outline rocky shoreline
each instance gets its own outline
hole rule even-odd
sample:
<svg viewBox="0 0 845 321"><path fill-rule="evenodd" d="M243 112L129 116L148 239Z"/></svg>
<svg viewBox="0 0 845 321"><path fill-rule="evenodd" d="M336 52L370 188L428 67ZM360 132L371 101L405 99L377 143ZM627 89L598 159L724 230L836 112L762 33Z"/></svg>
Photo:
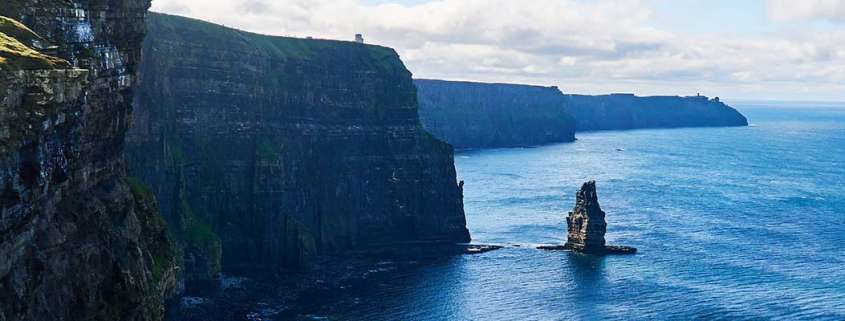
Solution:
<svg viewBox="0 0 845 321"><path fill-rule="evenodd" d="M626 246L605 246L604 250L589 252L584 252L578 249L565 245L543 245L535 247L540 250L551 251L565 251L582 252L587 254L600 255L620 255L637 254L637 248Z"/></svg>

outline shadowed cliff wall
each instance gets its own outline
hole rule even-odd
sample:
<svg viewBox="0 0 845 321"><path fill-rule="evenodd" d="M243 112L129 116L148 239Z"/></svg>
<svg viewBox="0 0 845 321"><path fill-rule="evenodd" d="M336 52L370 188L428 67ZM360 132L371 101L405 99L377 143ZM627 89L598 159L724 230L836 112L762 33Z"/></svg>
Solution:
<svg viewBox="0 0 845 321"><path fill-rule="evenodd" d="M125 134L130 120L132 93L145 25L144 20L149 0L118 0L106 1L84 0L3 0L0 7L0 29L0 206L0 320L160 320L164 314L163 301L177 290L176 257L151 194L137 182L126 178L122 154Z"/></svg>
<svg viewBox="0 0 845 321"><path fill-rule="evenodd" d="M418 79L414 81L417 87L420 104L420 117L426 129L436 136L459 148L486 148L530 146L553 143L575 141L575 120L562 109L563 98L558 88L522 85L461 82Z"/></svg>
<svg viewBox="0 0 845 321"><path fill-rule="evenodd" d="M145 43L141 82L129 150L133 173L154 188L167 222L176 229L185 248L188 280L213 279L220 269L228 271L303 265L311 256L366 248L371 245L421 241L467 241L461 189L456 181L452 147L423 131L417 113L416 91L410 75L393 49L347 42L286 38L252 34L182 17L154 14L149 21L150 35ZM214 261L222 250L222 266Z"/></svg>

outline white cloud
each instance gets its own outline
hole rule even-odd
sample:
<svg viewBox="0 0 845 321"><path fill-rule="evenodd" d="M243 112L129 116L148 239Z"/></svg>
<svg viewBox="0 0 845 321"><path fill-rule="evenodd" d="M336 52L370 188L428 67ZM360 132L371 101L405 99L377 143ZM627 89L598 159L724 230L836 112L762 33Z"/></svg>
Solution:
<svg viewBox="0 0 845 321"><path fill-rule="evenodd" d="M772 18L778 21L822 20L827 20L837 22L845 22L845 1L839 0L769 0L769 13Z"/></svg>
<svg viewBox="0 0 845 321"><path fill-rule="evenodd" d="M645 2L634 0L583 1L579 0L438 0L416 5L385 4L366 5L357 0L154 0L152 10L182 14L256 32L278 35L352 40L354 33L363 33L368 42L396 48L409 68L417 77L502 82L518 82L560 86L564 91L589 93L632 92L643 94L704 94L746 98L813 99L845 99L845 32L836 30L796 30L788 34L762 34L754 36L729 36L718 34L690 34L653 28L650 22L655 16ZM836 8L823 6L845 7L845 1L806 0L789 2L772 0L769 7L772 16L791 5L793 12L811 12L794 7L822 7L834 13ZM807 93L795 88L812 88ZM812 15L803 13L795 17Z"/></svg>

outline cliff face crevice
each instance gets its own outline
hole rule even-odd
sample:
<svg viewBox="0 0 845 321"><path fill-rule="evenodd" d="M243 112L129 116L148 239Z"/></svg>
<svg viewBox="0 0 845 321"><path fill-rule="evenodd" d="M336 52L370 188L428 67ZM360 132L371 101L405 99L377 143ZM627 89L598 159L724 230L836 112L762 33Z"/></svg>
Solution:
<svg viewBox="0 0 845 321"><path fill-rule="evenodd" d="M160 320L163 316L163 300L175 292L177 268L171 245L159 216L155 201L127 183L122 155L124 135L130 119L132 88L144 30L144 16L150 1L134 0L112 1L40 1L6 0L0 9L0 38L0 200L0 320Z"/></svg>
<svg viewBox="0 0 845 321"><path fill-rule="evenodd" d="M155 14L150 19L150 35L146 40L138 101L129 149L133 173L155 189L167 221L182 235L188 269L188 279L209 279L219 272L304 265L314 255L365 249L371 245L423 241L469 241L451 147L427 134L419 123L415 90L410 75L392 49L348 42L274 37L247 33L191 19ZM222 250L222 266L215 264L215 253Z"/></svg>
<svg viewBox="0 0 845 321"><path fill-rule="evenodd" d="M562 109L563 98L558 88L522 85L461 82L417 79L416 83L420 105L420 116L425 128L433 134L458 148L485 148L530 146L561 142L570 142L575 140L575 120Z"/></svg>

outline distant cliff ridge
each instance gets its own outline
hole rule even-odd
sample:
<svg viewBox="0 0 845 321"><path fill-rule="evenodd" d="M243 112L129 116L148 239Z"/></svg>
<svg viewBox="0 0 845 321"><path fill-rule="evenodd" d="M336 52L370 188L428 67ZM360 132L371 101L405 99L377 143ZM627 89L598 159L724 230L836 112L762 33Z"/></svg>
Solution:
<svg viewBox="0 0 845 321"><path fill-rule="evenodd" d="M418 79L414 81L417 87L420 106L420 117L426 129L436 136L459 148L478 148L527 146L574 141L575 121L562 107L563 97L558 88L522 85L477 83Z"/></svg>
<svg viewBox="0 0 845 321"><path fill-rule="evenodd" d="M244 32L196 20L151 13L141 73L141 82L128 149L133 174L155 188L163 213L184 246L188 280L212 279L220 272L266 267L295 266L306 263L311 256L366 248L370 245L425 241L469 241L463 210L462 191L456 179L452 147L424 131L418 119L416 92L409 72L392 49L349 42L273 37Z"/></svg>
<svg viewBox="0 0 845 321"><path fill-rule="evenodd" d="M748 126L746 118L736 110L719 101L718 98L710 99L704 96L681 97L675 96L664 96L640 97L630 94L614 94L598 96L572 95L564 95L564 105L567 112L575 117L578 131L611 130L647 128L704 127L729 126Z"/></svg>
<svg viewBox="0 0 845 321"><path fill-rule="evenodd" d="M554 87L416 79L415 83L418 89L421 120L428 131L458 148L486 148L528 146L552 143L573 141L575 131L609 130L647 128L695 127L719 126L747 126L747 120L736 110L715 99L700 96L692 97L663 96L651 97L639 97L627 94L616 94L599 96L565 95Z"/></svg>

